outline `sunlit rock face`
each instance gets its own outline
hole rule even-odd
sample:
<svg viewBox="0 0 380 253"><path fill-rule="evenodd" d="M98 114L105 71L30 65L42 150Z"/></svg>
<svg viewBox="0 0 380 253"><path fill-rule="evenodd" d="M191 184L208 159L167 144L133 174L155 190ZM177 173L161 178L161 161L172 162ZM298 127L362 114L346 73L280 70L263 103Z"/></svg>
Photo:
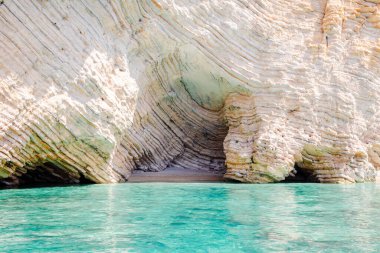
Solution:
<svg viewBox="0 0 380 253"><path fill-rule="evenodd" d="M0 182L4 185L35 183L123 182L127 180L133 170L160 171L170 166L202 170L225 171L225 178L245 182L263 183L281 181L299 172L307 180L333 183L374 181L380 162L380 0L281 0L229 0L223 1L209 0L31 1L5 0L0 6Z"/></svg>

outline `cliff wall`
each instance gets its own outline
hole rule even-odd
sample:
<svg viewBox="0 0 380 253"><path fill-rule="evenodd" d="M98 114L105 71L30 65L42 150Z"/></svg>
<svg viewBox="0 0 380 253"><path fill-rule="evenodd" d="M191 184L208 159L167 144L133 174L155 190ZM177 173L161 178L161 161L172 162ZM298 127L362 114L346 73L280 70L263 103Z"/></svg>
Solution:
<svg viewBox="0 0 380 253"><path fill-rule="evenodd" d="M380 162L380 0L374 0L225 0L126 0L114 1L2 0L0 9L0 183L8 185L52 182L69 183L92 182L101 183L126 181L133 170L160 171L168 166L225 172L225 178L246 182L278 182L299 173L309 180L336 183L374 181Z"/></svg>

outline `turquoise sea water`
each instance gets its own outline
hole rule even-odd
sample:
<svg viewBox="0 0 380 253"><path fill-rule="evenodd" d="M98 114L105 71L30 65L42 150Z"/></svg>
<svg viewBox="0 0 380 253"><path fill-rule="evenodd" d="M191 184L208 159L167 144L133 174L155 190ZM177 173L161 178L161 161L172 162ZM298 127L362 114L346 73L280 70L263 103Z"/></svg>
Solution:
<svg viewBox="0 0 380 253"><path fill-rule="evenodd" d="M97 185L4 190L0 191L0 252L194 252L341 252L380 252L380 185L370 184L343 185L299 184L273 184L263 185L184 183L139 183L137 184Z"/></svg>

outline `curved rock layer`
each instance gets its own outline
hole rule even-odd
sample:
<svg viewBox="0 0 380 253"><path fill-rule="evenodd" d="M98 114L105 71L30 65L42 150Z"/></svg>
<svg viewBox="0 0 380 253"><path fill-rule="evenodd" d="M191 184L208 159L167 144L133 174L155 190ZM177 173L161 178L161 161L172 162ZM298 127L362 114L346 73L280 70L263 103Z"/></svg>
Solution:
<svg viewBox="0 0 380 253"><path fill-rule="evenodd" d="M0 184L11 185L34 183L122 182L127 180L133 170L160 171L170 166L202 170L225 171L225 178L245 182L278 182L298 172L310 180L333 183L374 181L380 166L380 121L377 116L380 108L380 2L376 0L257 0L228 0L224 1L204 0L37 1L5 0L0 2Z"/></svg>

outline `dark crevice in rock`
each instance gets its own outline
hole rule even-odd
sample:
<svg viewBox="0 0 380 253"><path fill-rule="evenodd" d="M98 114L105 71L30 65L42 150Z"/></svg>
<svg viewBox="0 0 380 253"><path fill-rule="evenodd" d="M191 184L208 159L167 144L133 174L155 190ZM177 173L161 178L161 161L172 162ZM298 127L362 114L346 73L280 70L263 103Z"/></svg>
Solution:
<svg viewBox="0 0 380 253"><path fill-rule="evenodd" d="M234 183L238 184L242 183L242 181L237 179L238 178L228 177L224 177L224 181L228 183Z"/></svg>
<svg viewBox="0 0 380 253"><path fill-rule="evenodd" d="M0 188L32 187L58 186L80 184L88 184L95 183L90 180L86 178L83 174L75 174L71 173L63 167L59 165L52 162L46 162L33 167L27 167L26 173L23 174L17 177L15 176L0 180Z"/></svg>
<svg viewBox="0 0 380 253"><path fill-rule="evenodd" d="M30 168L26 173L19 177L19 184L22 185L45 184L63 184L78 183L78 179L72 178L67 172L56 165L50 162L46 162L46 163L39 165L34 168Z"/></svg>
<svg viewBox="0 0 380 253"><path fill-rule="evenodd" d="M91 180L87 178L82 174L80 174L79 183L80 184L93 184L95 183Z"/></svg>
<svg viewBox="0 0 380 253"><path fill-rule="evenodd" d="M315 176L310 170L304 169L300 167L297 165L295 165L294 168L294 172L292 173L282 181L280 182L291 183L315 183L319 182L317 178Z"/></svg>
<svg viewBox="0 0 380 253"><path fill-rule="evenodd" d="M17 187L18 183L18 181L17 177L13 176L3 179L0 180L0 189L5 188L10 188Z"/></svg>

